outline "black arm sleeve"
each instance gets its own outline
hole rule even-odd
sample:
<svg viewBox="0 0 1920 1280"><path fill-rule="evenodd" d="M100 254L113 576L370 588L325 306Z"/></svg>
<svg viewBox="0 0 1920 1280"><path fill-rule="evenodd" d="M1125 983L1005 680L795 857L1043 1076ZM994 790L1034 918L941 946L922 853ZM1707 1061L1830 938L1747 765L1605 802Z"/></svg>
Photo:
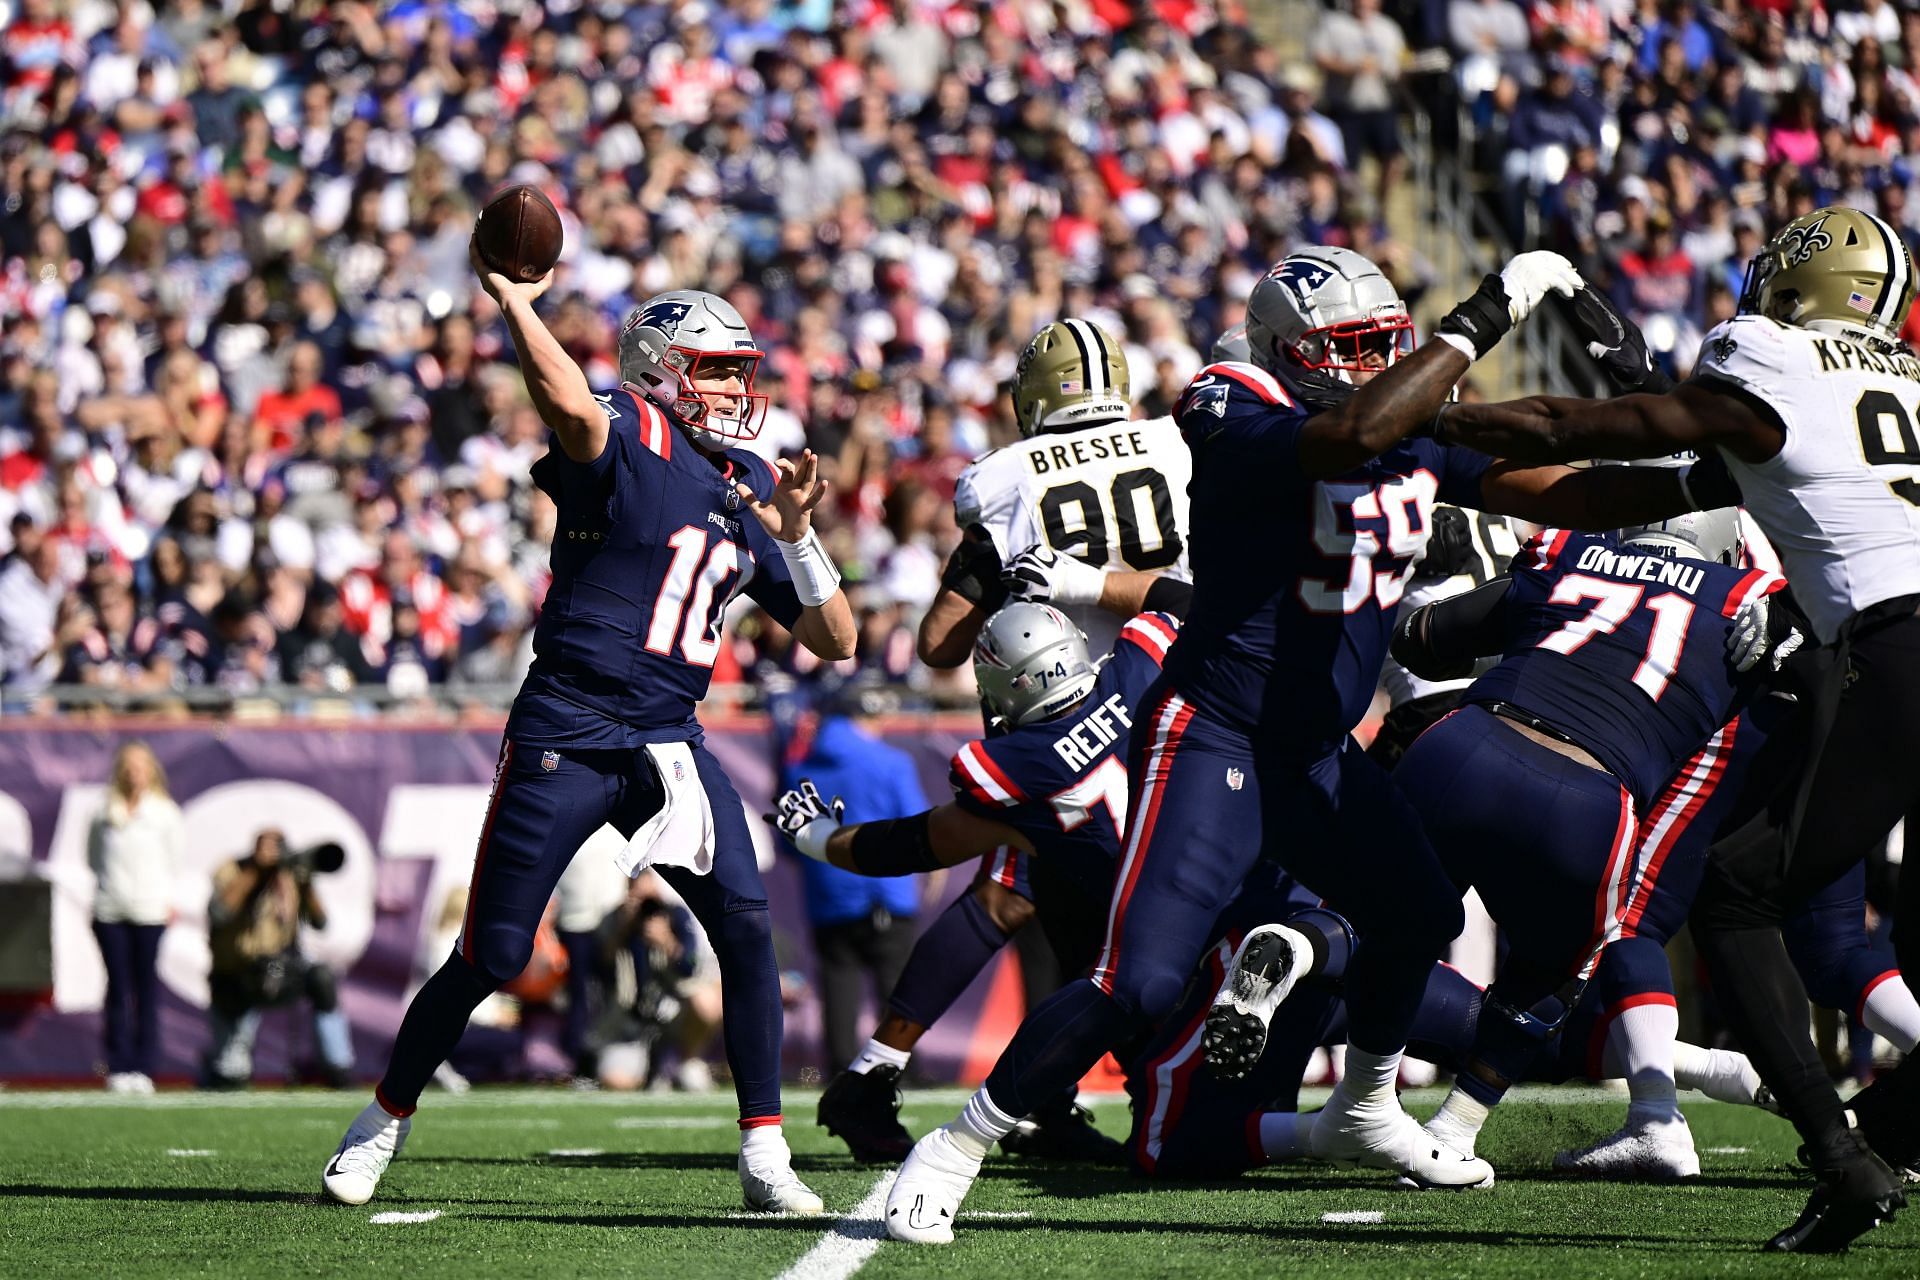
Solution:
<svg viewBox="0 0 1920 1280"><path fill-rule="evenodd" d="M1163 575L1150 584L1143 601L1143 612L1165 612L1185 622L1193 599L1193 587L1191 583Z"/></svg>
<svg viewBox="0 0 1920 1280"><path fill-rule="evenodd" d="M880 877L929 872L940 868L931 844L929 811L905 818L880 820L857 824L851 837L850 854L854 870L861 875Z"/></svg>
<svg viewBox="0 0 1920 1280"><path fill-rule="evenodd" d="M1002 567L999 556L990 539L967 537L958 544L950 555L940 585L991 613L999 609L1005 602L1008 593L1000 577Z"/></svg>
<svg viewBox="0 0 1920 1280"><path fill-rule="evenodd" d="M1504 644L1505 605L1511 580L1503 577L1461 594L1408 612L1396 625L1391 646L1392 657L1414 675L1427 680L1457 679L1471 673L1474 659L1500 651Z"/></svg>

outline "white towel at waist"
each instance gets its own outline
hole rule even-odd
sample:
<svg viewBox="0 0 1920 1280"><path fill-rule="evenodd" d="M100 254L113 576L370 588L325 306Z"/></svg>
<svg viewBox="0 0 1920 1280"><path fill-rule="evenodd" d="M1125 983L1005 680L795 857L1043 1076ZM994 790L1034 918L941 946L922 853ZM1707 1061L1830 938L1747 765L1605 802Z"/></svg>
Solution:
<svg viewBox="0 0 1920 1280"><path fill-rule="evenodd" d="M635 834L616 858L616 864L626 876L633 877L649 867L664 866L684 868L702 876L711 872L714 862L715 826L709 799L699 778L691 748L686 742L651 744L644 747L664 788L663 806Z"/></svg>

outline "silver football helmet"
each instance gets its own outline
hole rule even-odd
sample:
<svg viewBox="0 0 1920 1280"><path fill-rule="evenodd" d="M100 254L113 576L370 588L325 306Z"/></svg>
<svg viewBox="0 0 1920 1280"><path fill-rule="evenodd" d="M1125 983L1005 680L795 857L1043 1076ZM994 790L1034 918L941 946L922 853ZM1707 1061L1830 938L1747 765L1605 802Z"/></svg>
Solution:
<svg viewBox="0 0 1920 1280"><path fill-rule="evenodd" d="M1691 512L1661 521L1622 528L1618 534L1623 543L1665 556L1704 559L1728 566L1738 566L1744 561L1745 545L1737 507L1727 507L1709 511ZM1633 461L1627 465L1676 469L1691 465L1698 457L1691 451L1674 455Z"/></svg>
<svg viewBox="0 0 1920 1280"><path fill-rule="evenodd" d="M1277 376L1288 366L1325 370L1344 381L1352 381L1350 374L1382 370L1412 349L1413 329L1406 305L1379 268L1359 253L1340 247L1319 246L1305 249L1281 259L1255 286L1248 299L1246 333L1251 362Z"/></svg>
<svg viewBox="0 0 1920 1280"><path fill-rule="evenodd" d="M990 713L1015 727L1059 714L1088 694L1097 679L1097 669L1089 656L1085 636L1065 615L1051 605L1023 602L1006 606L987 618L974 650L973 669L980 693Z"/></svg>
<svg viewBox="0 0 1920 1280"><path fill-rule="evenodd" d="M758 435L766 414L767 396L752 389L762 354L739 311L719 295L697 290L672 290L645 300L627 318L619 342L619 367L623 384L671 412L698 445L715 450L752 440Z"/></svg>
<svg viewBox="0 0 1920 1280"><path fill-rule="evenodd" d="M1211 362L1233 362L1250 363L1250 348L1248 338L1248 325L1244 322L1230 328L1219 335L1211 346L1210 357Z"/></svg>

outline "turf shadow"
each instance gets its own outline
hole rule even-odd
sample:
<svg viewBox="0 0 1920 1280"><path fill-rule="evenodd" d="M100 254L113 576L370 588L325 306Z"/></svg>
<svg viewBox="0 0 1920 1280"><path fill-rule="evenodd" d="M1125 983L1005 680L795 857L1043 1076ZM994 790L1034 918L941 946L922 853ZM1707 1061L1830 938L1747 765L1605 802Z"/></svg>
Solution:
<svg viewBox="0 0 1920 1280"><path fill-rule="evenodd" d="M283 1189L257 1189L226 1187L155 1187L65 1186L15 1183L0 1185L0 1198L134 1201L163 1203L277 1203L337 1207L318 1193L299 1192ZM444 1196L425 1201L403 1196L381 1196L382 1203L445 1203Z"/></svg>
<svg viewBox="0 0 1920 1280"><path fill-rule="evenodd" d="M555 1156L542 1152L523 1155L481 1156L408 1156L405 1163L428 1165L525 1166L561 1168L657 1169L681 1172L700 1169L736 1170L738 1154L707 1152L650 1152L605 1152L589 1156ZM843 1159L831 1156L794 1155L791 1164L796 1171L815 1172L845 1172L855 1167Z"/></svg>

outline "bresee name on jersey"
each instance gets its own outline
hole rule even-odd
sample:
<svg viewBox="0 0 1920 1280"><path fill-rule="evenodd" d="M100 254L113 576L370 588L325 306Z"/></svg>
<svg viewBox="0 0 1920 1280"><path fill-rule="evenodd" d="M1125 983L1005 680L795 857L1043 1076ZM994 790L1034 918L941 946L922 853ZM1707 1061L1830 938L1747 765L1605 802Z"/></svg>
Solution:
<svg viewBox="0 0 1920 1280"><path fill-rule="evenodd" d="M1036 476L1097 460L1146 456L1148 448L1139 431L1122 429L1106 435L1074 440L1059 444L1045 445L1037 441L1022 448Z"/></svg>

